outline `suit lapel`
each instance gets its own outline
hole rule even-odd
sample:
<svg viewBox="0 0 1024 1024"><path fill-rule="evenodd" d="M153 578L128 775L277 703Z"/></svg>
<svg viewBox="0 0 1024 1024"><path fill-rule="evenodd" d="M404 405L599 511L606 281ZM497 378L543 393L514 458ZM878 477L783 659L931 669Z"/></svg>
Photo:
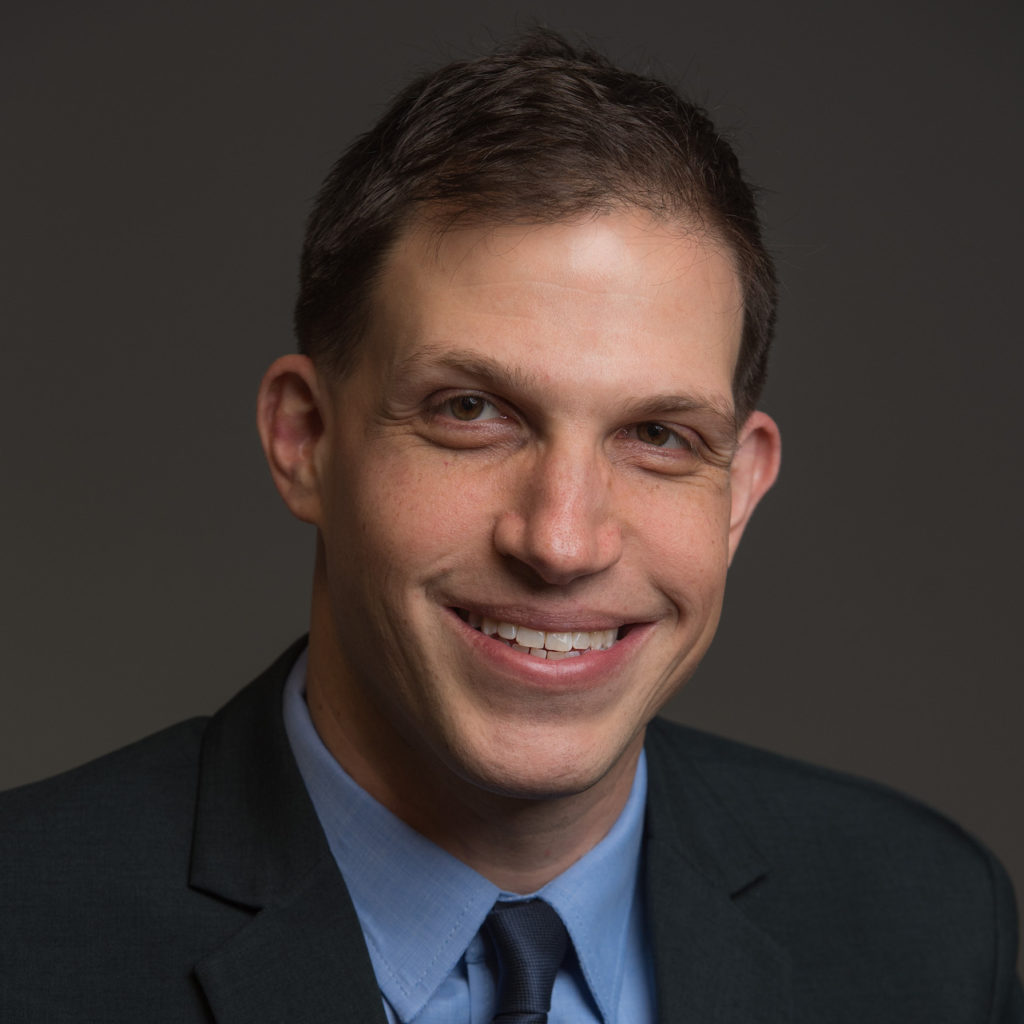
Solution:
<svg viewBox="0 0 1024 1024"><path fill-rule="evenodd" d="M791 1020L790 965L785 951L742 913L743 898L754 892L768 871L766 863L676 741L668 738L663 724L653 722L648 734L649 798L645 845L647 910L653 948L660 1024L785 1024Z"/></svg>
<svg viewBox="0 0 1024 1024"><path fill-rule="evenodd" d="M189 884L212 897L250 910L252 918L226 943L196 964L196 975L218 1024L263 1024L298 1021L309 1024L384 1024L382 1002L357 917L307 794L284 731L281 709L283 683L302 645L296 645L212 719L204 738Z"/></svg>
<svg viewBox="0 0 1024 1024"><path fill-rule="evenodd" d="M325 861L279 903L265 907L230 942L197 964L196 973L218 1024L262 1024L266 1022L317 1024L384 1024L382 1000L345 887L333 862Z"/></svg>

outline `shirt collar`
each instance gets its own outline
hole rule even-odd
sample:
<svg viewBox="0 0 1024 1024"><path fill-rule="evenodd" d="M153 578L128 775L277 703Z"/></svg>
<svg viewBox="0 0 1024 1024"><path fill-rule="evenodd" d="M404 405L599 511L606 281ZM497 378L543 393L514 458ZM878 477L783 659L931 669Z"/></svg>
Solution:
<svg viewBox="0 0 1024 1024"><path fill-rule="evenodd" d="M402 1020L414 1018L442 982L458 964L497 898L525 898L505 892L405 824L356 784L324 746L311 721L304 698L307 655L303 651L289 675L284 694L284 722L290 745L336 862L343 875L361 923L378 984ZM646 762L641 752L630 796L611 830L593 849L536 893L558 911L570 934L584 977L606 1022L614 1019L622 981L625 946L639 863L646 792Z"/></svg>

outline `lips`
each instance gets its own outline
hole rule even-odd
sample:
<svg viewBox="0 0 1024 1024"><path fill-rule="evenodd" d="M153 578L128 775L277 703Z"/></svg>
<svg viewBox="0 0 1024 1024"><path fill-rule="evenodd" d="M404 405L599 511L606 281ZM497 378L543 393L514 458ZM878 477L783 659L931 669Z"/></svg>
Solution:
<svg viewBox="0 0 1024 1024"><path fill-rule="evenodd" d="M517 651L552 661L580 657L589 652L608 650L619 640L621 631L618 627L596 630L557 630L545 631L514 622L495 619L473 612L456 609L459 616L473 628L496 640L502 641Z"/></svg>

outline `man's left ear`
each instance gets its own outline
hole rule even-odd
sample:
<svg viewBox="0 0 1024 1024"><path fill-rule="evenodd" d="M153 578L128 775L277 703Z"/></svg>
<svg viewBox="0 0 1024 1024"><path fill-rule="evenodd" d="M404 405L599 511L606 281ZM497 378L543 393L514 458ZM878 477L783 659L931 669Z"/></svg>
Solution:
<svg viewBox="0 0 1024 1024"><path fill-rule="evenodd" d="M781 434L775 421L764 412L756 411L750 415L741 429L738 447L730 469L731 509L729 533L729 560L731 564L744 529L759 501L774 483L778 475L781 458Z"/></svg>

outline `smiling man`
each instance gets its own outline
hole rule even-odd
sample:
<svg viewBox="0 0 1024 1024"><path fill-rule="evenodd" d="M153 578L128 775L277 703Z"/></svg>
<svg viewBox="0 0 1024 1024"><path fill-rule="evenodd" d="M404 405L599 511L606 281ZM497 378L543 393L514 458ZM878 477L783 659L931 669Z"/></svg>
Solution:
<svg viewBox="0 0 1024 1024"><path fill-rule="evenodd" d="M779 472L780 432L758 405L774 318L774 277L750 191L730 150L703 113L666 88L539 34L504 52L447 67L411 85L330 172L308 226L296 320L300 351L272 364L259 391L259 429L272 474L289 509L318 530L309 634L213 719L192 721L62 778L7 795L0 807L4 882L0 883L0 1016L5 1021L172 1021L456 1024L645 1024L677 1022L1021 1023L1013 897L1001 868L985 850L940 817L882 788L784 760L657 720L659 709L693 673L716 631L728 568L749 518Z"/></svg>

